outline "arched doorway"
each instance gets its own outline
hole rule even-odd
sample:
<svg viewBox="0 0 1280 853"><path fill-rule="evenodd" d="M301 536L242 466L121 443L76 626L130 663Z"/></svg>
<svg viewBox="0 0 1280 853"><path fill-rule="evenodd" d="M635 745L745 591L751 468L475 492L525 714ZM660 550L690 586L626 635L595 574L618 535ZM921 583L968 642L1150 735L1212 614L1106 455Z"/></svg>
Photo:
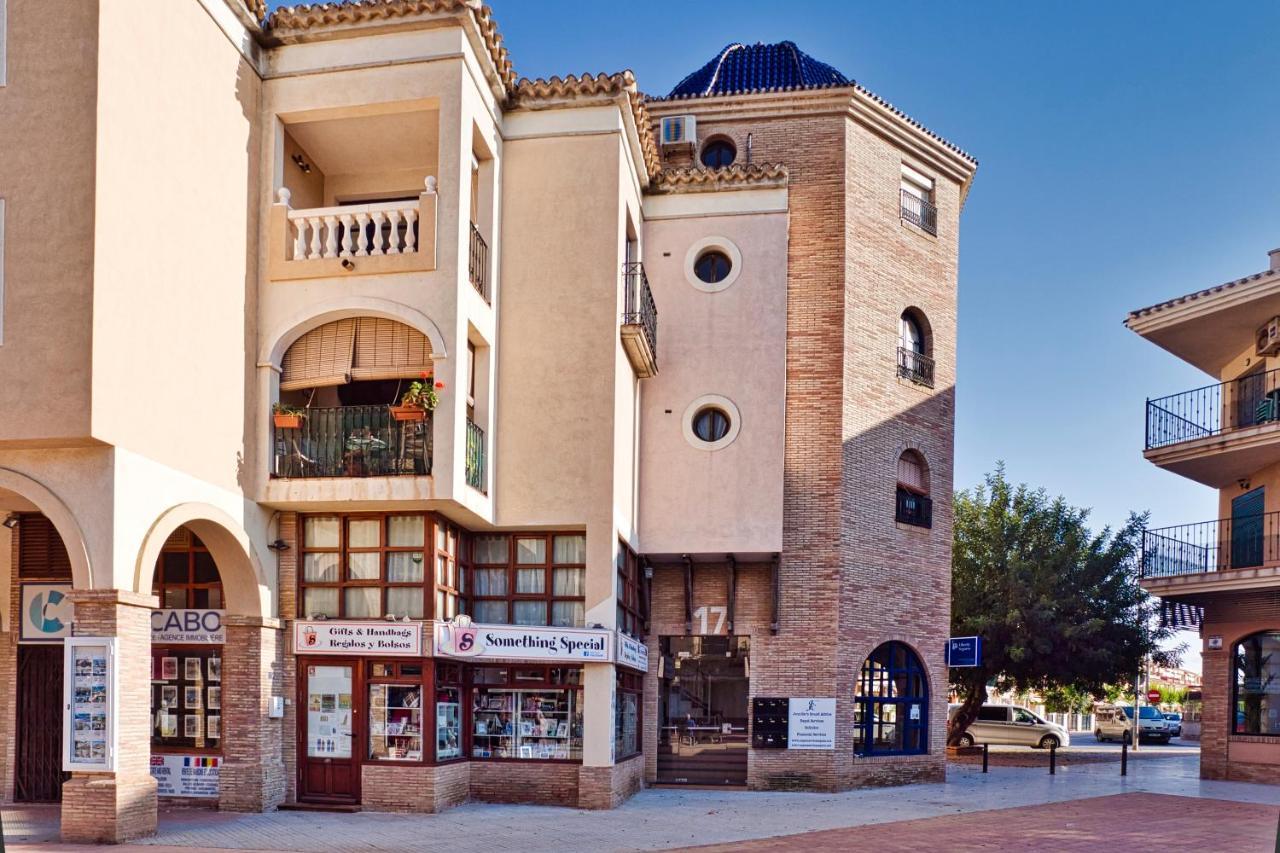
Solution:
<svg viewBox="0 0 1280 853"><path fill-rule="evenodd" d="M864 661L857 683L855 695L855 755L908 755L928 753L929 698L927 674L916 652L904 642L892 641L878 646Z"/></svg>

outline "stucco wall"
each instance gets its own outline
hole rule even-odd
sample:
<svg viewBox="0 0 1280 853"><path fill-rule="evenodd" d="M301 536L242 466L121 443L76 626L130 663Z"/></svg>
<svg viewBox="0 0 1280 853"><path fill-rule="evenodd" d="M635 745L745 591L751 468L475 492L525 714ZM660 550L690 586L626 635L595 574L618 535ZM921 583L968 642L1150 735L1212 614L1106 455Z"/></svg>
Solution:
<svg viewBox="0 0 1280 853"><path fill-rule="evenodd" d="M645 264L659 315L659 374L644 383L641 428L640 542L647 553L718 552L775 552L781 549L787 290L787 216L784 212L649 220L645 228ZM713 393L731 400L740 413L740 430L734 442L713 452L690 444L685 437L686 409L697 399ZM686 259L701 240L713 237L729 240L742 254L741 275L726 289L713 293L698 289L686 279Z"/></svg>
<svg viewBox="0 0 1280 853"><path fill-rule="evenodd" d="M90 366L94 240L94 209L98 2L62 3L54 13L44 0L9 0L7 7L7 84L0 89L0 196L5 200L2 344L0 348L0 384L6 405L0 406L0 443L86 441L89 434Z"/></svg>

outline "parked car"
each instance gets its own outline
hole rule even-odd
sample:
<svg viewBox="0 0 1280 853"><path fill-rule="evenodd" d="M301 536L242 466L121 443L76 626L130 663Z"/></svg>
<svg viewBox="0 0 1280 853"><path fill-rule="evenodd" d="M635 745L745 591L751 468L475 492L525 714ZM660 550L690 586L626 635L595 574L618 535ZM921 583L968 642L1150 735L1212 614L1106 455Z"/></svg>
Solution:
<svg viewBox="0 0 1280 853"><path fill-rule="evenodd" d="M1181 737L1182 731L1182 714L1174 712L1170 712L1163 715L1169 726L1170 737Z"/></svg>
<svg viewBox="0 0 1280 853"><path fill-rule="evenodd" d="M1095 714L1095 736L1098 741L1118 740L1132 744L1134 710L1132 706L1103 706L1098 708ZM1152 706L1141 706L1138 716L1139 735L1140 741L1154 741L1168 743L1171 737L1170 725L1159 710Z"/></svg>
<svg viewBox="0 0 1280 853"><path fill-rule="evenodd" d="M1067 747L1070 743L1069 734L1063 726L1049 722L1027 709L1019 706L999 704L984 704L979 711L978 717L961 736L961 745L970 746L977 744L1010 745L1024 745L1036 748ZM953 718L961 706L957 704L949 706L949 720Z"/></svg>

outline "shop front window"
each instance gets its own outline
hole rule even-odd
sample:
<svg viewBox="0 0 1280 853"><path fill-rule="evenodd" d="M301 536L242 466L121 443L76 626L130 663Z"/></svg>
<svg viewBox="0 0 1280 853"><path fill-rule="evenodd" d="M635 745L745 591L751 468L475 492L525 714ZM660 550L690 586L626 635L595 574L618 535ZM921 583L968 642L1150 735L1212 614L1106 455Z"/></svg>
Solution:
<svg viewBox="0 0 1280 853"><path fill-rule="evenodd" d="M864 663L858 681L855 702L855 753L861 755L917 754L927 752L928 700L926 674L916 653L904 643L890 642L876 648Z"/></svg>
<svg viewBox="0 0 1280 853"><path fill-rule="evenodd" d="M374 663L371 668L368 690L368 716L369 722L368 755L369 760L420 762L424 758L423 747L424 736L422 664L380 664Z"/></svg>
<svg viewBox="0 0 1280 853"><path fill-rule="evenodd" d="M639 559L634 551L625 543L620 541L617 559L616 597L617 603L617 628L633 638L639 639L643 636L645 617L640 578L641 570Z"/></svg>
<svg viewBox="0 0 1280 853"><path fill-rule="evenodd" d="M306 719L307 758L334 759L349 759L353 758L354 721L353 695L354 673L351 666L317 665L308 667Z"/></svg>
<svg viewBox="0 0 1280 853"><path fill-rule="evenodd" d="M580 670L531 666L514 668L478 667L473 671L472 704L472 759L553 760L582 760L583 695Z"/></svg>
<svg viewBox="0 0 1280 853"><path fill-rule="evenodd" d="M1232 657L1234 666L1231 732L1242 735L1280 735L1280 630L1253 634L1234 644Z"/></svg>
<svg viewBox="0 0 1280 853"><path fill-rule="evenodd" d="M472 556L471 615L476 623L566 627L582 627L585 615L585 581L586 571L585 536L578 534L500 534L475 536Z"/></svg>
<svg viewBox="0 0 1280 853"><path fill-rule="evenodd" d="M617 677L617 699L615 707L615 760L621 760L641 752L640 727L640 710L642 706L643 678L639 673L632 673L619 670Z"/></svg>
<svg viewBox="0 0 1280 853"><path fill-rule="evenodd" d="M394 515L304 516L300 580L303 618L392 619L424 619L433 606L435 618L449 619L458 613L464 573L459 563L463 532L457 526L426 514L398 514Z"/></svg>
<svg viewBox="0 0 1280 853"><path fill-rule="evenodd" d="M221 663L221 647L198 648L186 647L152 648L152 746L198 750L219 748L221 741Z"/></svg>

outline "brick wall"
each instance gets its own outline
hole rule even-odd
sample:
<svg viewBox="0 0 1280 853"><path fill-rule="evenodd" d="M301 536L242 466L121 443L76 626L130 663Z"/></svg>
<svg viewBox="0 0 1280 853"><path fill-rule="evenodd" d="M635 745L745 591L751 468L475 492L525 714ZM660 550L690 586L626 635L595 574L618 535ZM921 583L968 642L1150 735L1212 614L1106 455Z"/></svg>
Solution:
<svg viewBox="0 0 1280 853"><path fill-rule="evenodd" d="M285 794L285 768L281 745L285 737L280 720L268 718L269 699L277 688L283 645L278 620L228 615L226 619L226 643L223 649L223 682L226 687L222 694L223 759L220 771L219 808L230 811L259 812L272 810L283 801Z"/></svg>
<svg viewBox="0 0 1280 853"><path fill-rule="evenodd" d="M578 803L580 765L572 763L526 763L514 761L472 761L470 765L470 797L475 800L489 802L574 806Z"/></svg>
<svg viewBox="0 0 1280 853"><path fill-rule="evenodd" d="M16 770L17 651L20 626L19 563L18 539L21 532L16 529L12 531L10 553L10 612L9 617L10 633L0 634L0 694L12 698L0 704L0 802L10 803L14 800L14 775Z"/></svg>
<svg viewBox="0 0 1280 853"><path fill-rule="evenodd" d="M119 750L114 773L75 773L64 785L61 815L62 840L70 842L100 842L115 843L155 833L157 821L156 782L150 775L151 693L151 609L158 605L156 597L118 590L76 590L72 597L75 610L74 632L78 636L117 637L116 677L119 696L117 731Z"/></svg>
<svg viewBox="0 0 1280 853"><path fill-rule="evenodd" d="M367 764L362 767L361 786L362 809L368 811L435 813L465 802L468 797L471 775L471 763L466 761L437 766L380 766Z"/></svg>
<svg viewBox="0 0 1280 853"><path fill-rule="evenodd" d="M608 809L615 808L643 788L644 755L635 755L612 766L580 767L577 804L580 808L597 809Z"/></svg>
<svg viewBox="0 0 1280 853"><path fill-rule="evenodd" d="M1203 699L1201 729L1201 777L1208 779L1280 783L1280 743L1274 738L1233 734L1232 688L1233 672L1231 657L1233 646L1242 639L1254 633L1280 629L1280 619L1263 617L1254 605L1225 597L1206 603L1202 637L1221 636L1223 641L1221 649L1202 648Z"/></svg>
<svg viewBox="0 0 1280 853"><path fill-rule="evenodd" d="M281 637L280 682L276 688L285 698L285 715L281 722L281 756L284 769L284 783L283 802L292 804L297 802L297 731L298 721L296 699L298 691L297 678L297 664L293 648L293 623L297 616L298 514L285 511L278 518L278 536L290 547L277 552L279 613L282 630Z"/></svg>

